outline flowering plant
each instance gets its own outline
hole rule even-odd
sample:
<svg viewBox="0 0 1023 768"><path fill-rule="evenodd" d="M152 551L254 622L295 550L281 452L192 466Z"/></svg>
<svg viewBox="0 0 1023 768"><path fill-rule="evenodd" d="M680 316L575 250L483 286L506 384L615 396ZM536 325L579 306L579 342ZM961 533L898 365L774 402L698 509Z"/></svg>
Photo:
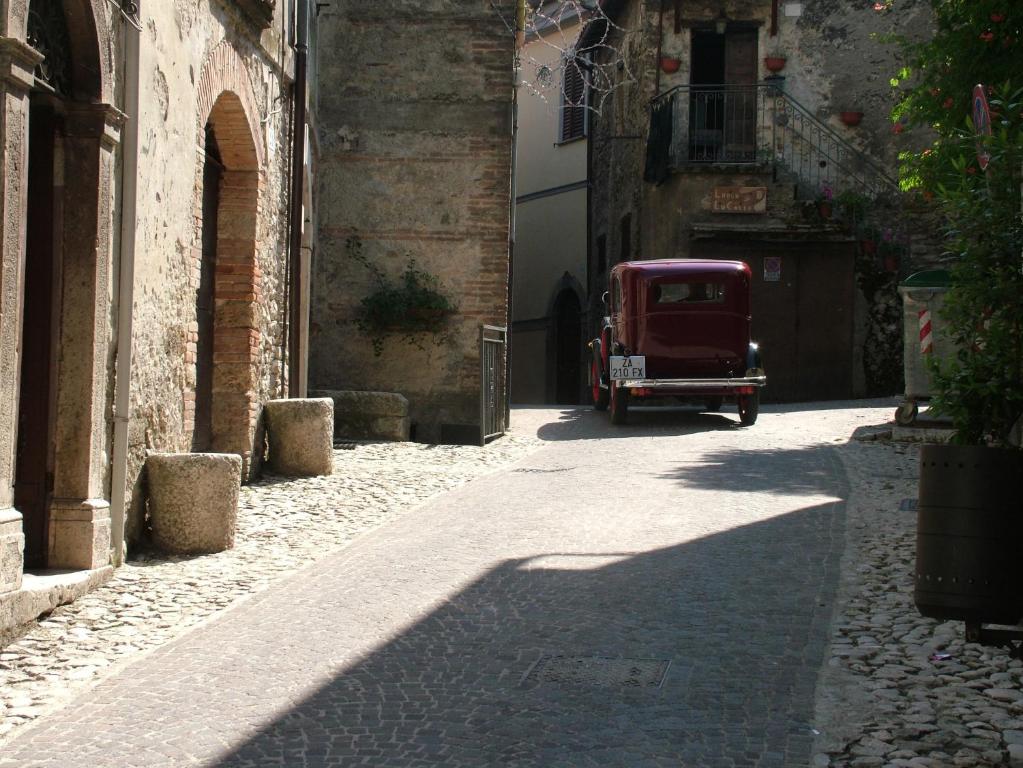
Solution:
<svg viewBox="0 0 1023 768"><path fill-rule="evenodd" d="M909 64L891 82L900 90L892 119L927 128L936 138L928 149L901 154L900 182L904 190L917 191L945 214L947 252L952 262L952 280L941 317L957 350L952 360L933 364L934 390L933 406L952 418L957 443L1008 445L1023 412L1023 220L1020 214L1023 153L1023 99L1017 53L1023 34L1023 14L1009 12L1014 6L1005 0L930 0L936 23L936 35L920 44L896 38ZM990 133L978 131L973 124L974 87L981 82L990 108Z"/></svg>

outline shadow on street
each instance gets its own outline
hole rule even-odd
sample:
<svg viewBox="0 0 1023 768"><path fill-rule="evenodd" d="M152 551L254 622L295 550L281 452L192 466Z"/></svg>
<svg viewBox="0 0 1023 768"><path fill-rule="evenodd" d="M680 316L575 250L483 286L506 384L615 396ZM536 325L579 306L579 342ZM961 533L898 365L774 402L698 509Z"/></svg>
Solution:
<svg viewBox="0 0 1023 768"><path fill-rule="evenodd" d="M842 501L814 506L679 545L642 553L557 554L504 561L400 635L349 667L214 765L235 768L278 765L467 766L797 766L810 764L815 679L825 647L837 576L844 511ZM826 475L810 474L807 490L827 489ZM242 663L233 649L225 649L224 666ZM722 473L738 457L721 456Z"/></svg>

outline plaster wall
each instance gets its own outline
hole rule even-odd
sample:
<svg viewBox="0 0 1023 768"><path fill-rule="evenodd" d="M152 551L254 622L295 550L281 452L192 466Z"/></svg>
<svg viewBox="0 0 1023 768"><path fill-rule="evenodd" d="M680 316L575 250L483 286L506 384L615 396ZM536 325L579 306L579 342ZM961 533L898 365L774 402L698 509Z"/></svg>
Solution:
<svg viewBox="0 0 1023 768"><path fill-rule="evenodd" d="M563 143L559 141L562 115L563 57L574 45L581 28L577 22L559 29L552 29L543 38L529 38L519 56L522 62L521 81L518 91L518 119L516 179L516 195L521 196L584 180L586 176L586 139L576 139ZM551 85L545 89L538 85L537 71L546 65L555 74Z"/></svg>
<svg viewBox="0 0 1023 768"><path fill-rule="evenodd" d="M187 394L195 388L195 365L187 351L196 331L195 251L201 220L203 147L202 136L206 115L199 115L222 90L234 91L243 103L259 163L255 256L259 290L254 312L258 341L252 357L256 428L252 443L260 443L259 403L287 394L282 358L286 305L286 194L289 159L287 71L281 75L280 43L283 3L278 3L273 26L261 31L236 3L219 0L177 0L143 3L138 204L128 478L132 506L127 517L127 539L136 539L142 532L141 469L147 452L189 452L191 433L186 414ZM237 213L222 212L221 225L230 227ZM221 148L230 138L220 135Z"/></svg>
<svg viewBox="0 0 1023 768"><path fill-rule="evenodd" d="M513 361L511 383L513 404L541 404L547 402L547 386L546 363L548 333L547 329L515 331L513 335Z"/></svg>
<svg viewBox="0 0 1023 768"><path fill-rule="evenodd" d="M310 388L321 390L393 390L407 397L418 440L440 441L442 424L469 427L479 423L479 326L507 324L507 283L510 193L512 66L513 38L495 8L510 16L513 3L435 1L427 3L332 4L319 15L318 236L313 278L310 332ZM419 268L437 277L442 291L457 302L458 310L441 335L423 334L418 347L393 334L386 338L381 356L375 357L370 338L355 325L357 304L375 288L373 272L351 256L352 239L358 239L363 257L395 280L413 258Z"/></svg>
<svg viewBox="0 0 1023 768"><path fill-rule="evenodd" d="M558 290L565 286L561 280L567 276L581 287L585 284L586 264L586 189L577 189L571 191L518 204L516 214L516 241L513 304L513 317L515 321L530 321L546 318Z"/></svg>

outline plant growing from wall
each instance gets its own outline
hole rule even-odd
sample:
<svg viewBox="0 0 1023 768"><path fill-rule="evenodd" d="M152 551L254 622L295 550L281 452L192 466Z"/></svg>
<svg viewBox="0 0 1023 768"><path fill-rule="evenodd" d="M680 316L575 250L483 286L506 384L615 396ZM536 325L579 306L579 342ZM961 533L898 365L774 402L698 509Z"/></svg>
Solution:
<svg viewBox="0 0 1023 768"><path fill-rule="evenodd" d="M1005 0L932 0L937 32L933 38L920 44L899 40L910 64L892 82L903 91L892 115L898 125L929 128L936 137L930 147L902 155L901 179L904 189L915 191L938 206L947 219L947 250L953 259L952 280L942 317L959 350L953 359L934 367L934 406L952 418L958 443L1006 446L1023 410L1023 222L1020 215L1023 153L1023 91L1020 80L1023 63L1023 12ZM991 110L992 135L978 136L971 119L975 84L983 83ZM979 154L989 156L987 170L980 168Z"/></svg>
<svg viewBox="0 0 1023 768"><path fill-rule="evenodd" d="M889 196L873 198L850 188L833 197L834 214L839 223L855 237L857 244L855 267L856 281L867 303L867 322L863 351L863 361L867 394L871 396L886 396L902 390L903 384L902 310L897 288L900 277L907 274L909 249L902 234L893 225L893 211L898 211L901 201Z"/></svg>
<svg viewBox="0 0 1023 768"><path fill-rule="evenodd" d="M386 337L396 335L405 342L423 350L426 336L433 335L438 346L448 340L445 330L449 319L457 310L457 305L443 293L437 277L418 267L415 259L409 256L406 266L397 282L391 279L363 253L361 240L356 234L346 240L346 251L349 257L366 268L373 276L377 287L360 301L355 314L357 328L370 337L375 356L381 356Z"/></svg>

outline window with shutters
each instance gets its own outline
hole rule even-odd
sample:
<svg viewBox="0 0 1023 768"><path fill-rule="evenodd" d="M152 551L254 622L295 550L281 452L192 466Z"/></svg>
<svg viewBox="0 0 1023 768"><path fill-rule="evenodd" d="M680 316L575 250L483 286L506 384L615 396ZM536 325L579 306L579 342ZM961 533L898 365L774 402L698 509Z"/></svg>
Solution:
<svg viewBox="0 0 1023 768"><path fill-rule="evenodd" d="M563 69L563 80L559 142L563 143L584 137L586 133L587 123L587 92L585 78L585 68L589 62L583 57L571 53L565 57Z"/></svg>

